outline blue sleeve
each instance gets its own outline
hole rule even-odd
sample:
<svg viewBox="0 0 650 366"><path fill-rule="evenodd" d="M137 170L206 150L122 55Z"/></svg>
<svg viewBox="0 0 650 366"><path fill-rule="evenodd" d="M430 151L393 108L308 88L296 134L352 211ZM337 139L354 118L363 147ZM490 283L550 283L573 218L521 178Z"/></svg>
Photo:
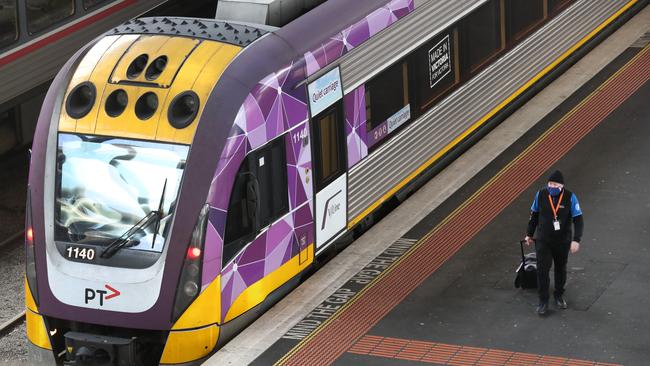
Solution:
<svg viewBox="0 0 650 366"><path fill-rule="evenodd" d="M580 216L583 214L581 210L581 208L576 195L572 193L571 202L571 216L574 217Z"/></svg>
<svg viewBox="0 0 650 366"><path fill-rule="evenodd" d="M539 191L538 191L535 196L533 203L531 207L531 211L534 212L539 212L539 206L538 201ZM575 198L575 195L574 196Z"/></svg>

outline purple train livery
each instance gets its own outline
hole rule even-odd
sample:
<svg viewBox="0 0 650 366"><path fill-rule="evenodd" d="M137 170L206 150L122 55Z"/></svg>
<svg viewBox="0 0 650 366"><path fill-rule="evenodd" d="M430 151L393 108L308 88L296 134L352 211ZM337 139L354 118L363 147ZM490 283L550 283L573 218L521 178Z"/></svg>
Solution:
<svg viewBox="0 0 650 366"><path fill-rule="evenodd" d="M466 148L626 17L646 5L646 1L614 0L384 0L270 1L220 0L216 19L163 16L134 19L107 32L78 51L57 74L44 100L35 134L29 178L26 226L26 314L31 363L37 364L97 365L199 364L365 230L385 212ZM273 10L283 2L284 14Z"/></svg>

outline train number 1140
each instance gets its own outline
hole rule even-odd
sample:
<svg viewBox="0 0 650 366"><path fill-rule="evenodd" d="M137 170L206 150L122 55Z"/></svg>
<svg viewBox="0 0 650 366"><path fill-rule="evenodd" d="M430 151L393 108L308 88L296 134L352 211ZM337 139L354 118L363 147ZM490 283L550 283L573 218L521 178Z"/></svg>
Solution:
<svg viewBox="0 0 650 366"><path fill-rule="evenodd" d="M80 260L78 259L89 261L94 261L96 252L94 248L88 248L73 246L67 246L66 251L67 257L71 259L75 259Z"/></svg>

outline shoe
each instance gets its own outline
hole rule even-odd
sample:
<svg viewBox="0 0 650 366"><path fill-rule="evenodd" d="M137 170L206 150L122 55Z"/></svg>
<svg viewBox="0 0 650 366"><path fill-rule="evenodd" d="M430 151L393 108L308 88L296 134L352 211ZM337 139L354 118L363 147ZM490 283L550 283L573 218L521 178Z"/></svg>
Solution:
<svg viewBox="0 0 650 366"><path fill-rule="evenodd" d="M556 307L557 306L560 309L567 309L567 304L562 295L556 295L555 297L554 295Z"/></svg>
<svg viewBox="0 0 650 366"><path fill-rule="evenodd" d="M546 314L548 307L548 303L546 302L540 302L536 310L537 314L541 316Z"/></svg>

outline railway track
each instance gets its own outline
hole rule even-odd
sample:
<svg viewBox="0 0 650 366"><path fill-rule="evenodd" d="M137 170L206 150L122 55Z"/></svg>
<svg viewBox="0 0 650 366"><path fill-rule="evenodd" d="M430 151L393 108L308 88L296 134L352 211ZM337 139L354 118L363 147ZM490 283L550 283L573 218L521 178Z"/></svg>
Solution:
<svg viewBox="0 0 650 366"><path fill-rule="evenodd" d="M9 318L7 321L0 325L0 338L6 335L9 333L15 328L21 324L25 321L25 311L22 312ZM1 249L15 242L24 235L24 229L9 236L9 237L4 240L0 242L0 249Z"/></svg>
<svg viewBox="0 0 650 366"><path fill-rule="evenodd" d="M19 238L24 235L24 230L22 230L10 236L6 239L1 242L0 243L0 248L2 248L10 244L15 241Z"/></svg>
<svg viewBox="0 0 650 366"><path fill-rule="evenodd" d="M14 316L5 322L1 325L0 326L0 337L4 336L12 331L12 330L25 321L25 311L22 311L22 312Z"/></svg>

